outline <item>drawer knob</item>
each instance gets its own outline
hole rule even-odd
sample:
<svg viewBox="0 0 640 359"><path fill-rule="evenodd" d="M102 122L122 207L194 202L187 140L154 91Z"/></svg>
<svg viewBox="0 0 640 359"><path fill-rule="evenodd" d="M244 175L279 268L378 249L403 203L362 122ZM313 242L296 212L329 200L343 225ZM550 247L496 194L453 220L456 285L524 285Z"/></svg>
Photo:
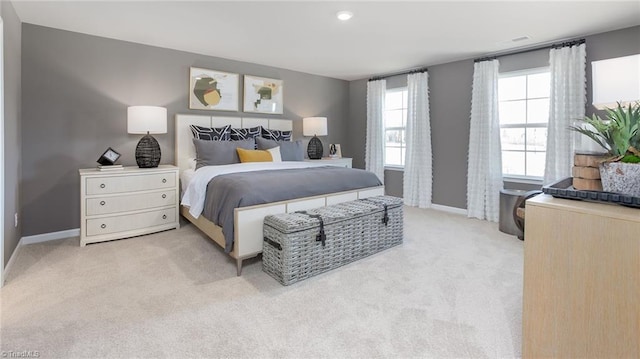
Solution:
<svg viewBox="0 0 640 359"><path fill-rule="evenodd" d="M104 183L100 185L100 188L105 188L106 186Z"/></svg>
<svg viewBox="0 0 640 359"><path fill-rule="evenodd" d="M107 203L105 201L101 201L100 204L102 206L103 206Z"/></svg>
<svg viewBox="0 0 640 359"><path fill-rule="evenodd" d="M168 217L165 215L164 214L162 218L165 219Z"/></svg>
<svg viewBox="0 0 640 359"><path fill-rule="evenodd" d="M164 177L162 180L162 183L166 183L167 181Z"/></svg>
<svg viewBox="0 0 640 359"><path fill-rule="evenodd" d="M166 198L166 194L162 194L162 198L165 199Z"/></svg>
<svg viewBox="0 0 640 359"><path fill-rule="evenodd" d="M106 224L102 224L101 227L103 229L107 228L106 227Z"/></svg>

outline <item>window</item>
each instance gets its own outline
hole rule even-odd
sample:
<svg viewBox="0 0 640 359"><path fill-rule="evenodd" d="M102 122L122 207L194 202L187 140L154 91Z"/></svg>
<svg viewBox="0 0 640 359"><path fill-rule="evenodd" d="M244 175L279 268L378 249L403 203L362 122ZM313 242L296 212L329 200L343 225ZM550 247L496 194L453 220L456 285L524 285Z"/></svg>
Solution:
<svg viewBox="0 0 640 359"><path fill-rule="evenodd" d="M406 146L405 137L405 131L407 115L407 98L408 92L406 88L399 88L397 89L387 90L385 96L384 124L385 130L385 158L384 162L385 166L396 167L403 167L405 162L405 150Z"/></svg>
<svg viewBox="0 0 640 359"><path fill-rule="evenodd" d="M502 160L502 170L505 177L528 179L540 179L544 176L549 106L550 86L550 74L548 68L501 74L499 80L499 112L501 132Z"/></svg>

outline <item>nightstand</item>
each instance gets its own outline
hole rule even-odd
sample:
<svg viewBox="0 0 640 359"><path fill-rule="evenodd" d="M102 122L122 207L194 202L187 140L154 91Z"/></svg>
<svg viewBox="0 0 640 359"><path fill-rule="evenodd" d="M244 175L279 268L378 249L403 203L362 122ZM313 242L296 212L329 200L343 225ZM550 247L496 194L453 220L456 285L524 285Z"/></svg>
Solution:
<svg viewBox="0 0 640 359"><path fill-rule="evenodd" d="M178 167L170 165L162 165L156 168L123 167L122 169L101 171L97 169L80 169L81 224L80 245L130 237L171 229L179 228L178 205L179 201L178 180Z"/></svg>
<svg viewBox="0 0 640 359"><path fill-rule="evenodd" d="M322 157L324 158L317 160L307 159L303 160L307 162L322 163L323 165L334 166L352 168L352 158L342 157L343 158L338 158Z"/></svg>

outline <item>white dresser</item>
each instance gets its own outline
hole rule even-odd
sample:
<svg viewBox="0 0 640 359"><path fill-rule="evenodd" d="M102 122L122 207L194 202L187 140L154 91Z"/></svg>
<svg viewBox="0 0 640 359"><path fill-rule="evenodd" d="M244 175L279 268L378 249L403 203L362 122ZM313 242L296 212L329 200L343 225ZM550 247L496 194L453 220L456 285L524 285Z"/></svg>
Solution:
<svg viewBox="0 0 640 359"><path fill-rule="evenodd" d="M144 169L136 167L125 167L120 170L101 171L97 169L79 169L81 188L81 224L80 245L141 235L175 228L179 227L178 205L179 201L178 181L178 167L167 165L162 165L156 168Z"/></svg>
<svg viewBox="0 0 640 359"><path fill-rule="evenodd" d="M336 158L324 157L323 158L318 160L306 159L304 160L307 162L321 163L324 164L322 165L343 167L352 168L352 158L344 157L340 158Z"/></svg>

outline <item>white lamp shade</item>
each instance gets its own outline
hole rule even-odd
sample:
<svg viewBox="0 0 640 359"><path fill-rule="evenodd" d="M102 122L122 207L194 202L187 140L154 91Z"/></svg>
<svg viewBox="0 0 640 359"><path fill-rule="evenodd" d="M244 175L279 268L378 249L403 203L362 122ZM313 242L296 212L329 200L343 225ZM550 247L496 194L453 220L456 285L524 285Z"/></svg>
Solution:
<svg viewBox="0 0 640 359"><path fill-rule="evenodd" d="M127 128L129 134L162 134L167 133L167 109L163 107L151 106L129 106L127 112Z"/></svg>
<svg viewBox="0 0 640 359"><path fill-rule="evenodd" d="M303 136L325 136L328 134L327 129L327 117L308 117L303 119Z"/></svg>
<svg viewBox="0 0 640 359"><path fill-rule="evenodd" d="M592 62L592 82L593 104L597 109L612 108L617 107L617 102L621 102L623 106L627 104L640 100L640 54L597 61Z"/></svg>

